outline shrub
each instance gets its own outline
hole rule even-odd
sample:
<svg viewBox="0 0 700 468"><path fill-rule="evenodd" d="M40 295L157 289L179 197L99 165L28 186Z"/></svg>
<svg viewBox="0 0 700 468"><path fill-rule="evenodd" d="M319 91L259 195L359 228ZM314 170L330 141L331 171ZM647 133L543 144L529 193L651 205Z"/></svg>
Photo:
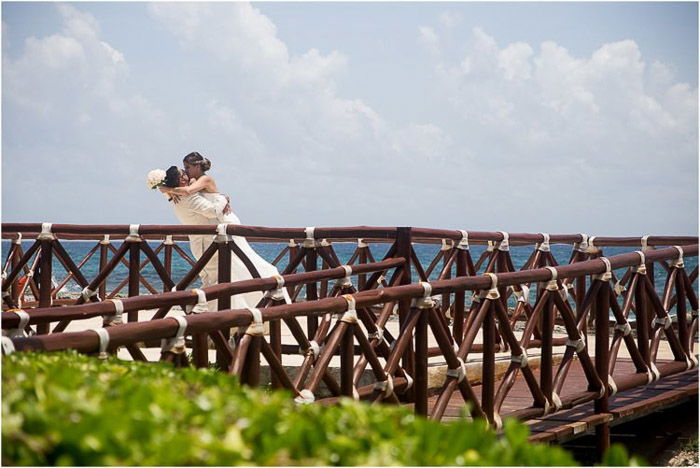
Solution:
<svg viewBox="0 0 700 468"><path fill-rule="evenodd" d="M408 409L386 405L371 405L345 400L336 406L294 405L289 393L249 388L238 384L235 378L212 370L176 369L167 364L128 362L112 359L102 361L73 353L16 353L3 358L2 441L2 463L16 465L575 465L573 458L561 448L527 443L528 429L517 421L506 421L504 437L497 437L482 421L441 424L414 416Z"/></svg>

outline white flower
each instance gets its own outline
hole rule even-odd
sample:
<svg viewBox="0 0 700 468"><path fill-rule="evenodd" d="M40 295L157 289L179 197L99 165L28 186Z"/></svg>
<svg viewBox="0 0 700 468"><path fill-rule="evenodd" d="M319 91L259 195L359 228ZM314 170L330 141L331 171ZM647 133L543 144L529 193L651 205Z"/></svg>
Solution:
<svg viewBox="0 0 700 468"><path fill-rule="evenodd" d="M159 169L154 169L147 174L146 182L148 187L151 189L155 189L159 186L162 185L166 177L166 171Z"/></svg>

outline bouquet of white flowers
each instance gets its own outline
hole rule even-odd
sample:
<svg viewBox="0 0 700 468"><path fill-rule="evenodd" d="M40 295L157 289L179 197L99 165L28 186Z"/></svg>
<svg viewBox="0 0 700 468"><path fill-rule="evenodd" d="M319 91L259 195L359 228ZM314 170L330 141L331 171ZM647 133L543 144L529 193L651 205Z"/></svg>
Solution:
<svg viewBox="0 0 700 468"><path fill-rule="evenodd" d="M147 175L146 181L147 185L150 189L155 189L163 184L165 180L166 176L166 171L159 169L155 169L150 171Z"/></svg>

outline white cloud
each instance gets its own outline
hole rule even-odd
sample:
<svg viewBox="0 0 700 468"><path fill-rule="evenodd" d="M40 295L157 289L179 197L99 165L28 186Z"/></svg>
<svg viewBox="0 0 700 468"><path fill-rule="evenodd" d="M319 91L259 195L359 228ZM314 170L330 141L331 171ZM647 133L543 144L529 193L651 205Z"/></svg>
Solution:
<svg viewBox="0 0 700 468"><path fill-rule="evenodd" d="M438 51L439 43L439 38L435 32L433 28L426 26L419 26L419 43L427 50L432 53L436 53Z"/></svg>

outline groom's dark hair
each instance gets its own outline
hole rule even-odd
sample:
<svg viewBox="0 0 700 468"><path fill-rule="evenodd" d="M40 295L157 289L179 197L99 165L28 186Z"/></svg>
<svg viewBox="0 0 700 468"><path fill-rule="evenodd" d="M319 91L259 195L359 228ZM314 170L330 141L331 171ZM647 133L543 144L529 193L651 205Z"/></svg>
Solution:
<svg viewBox="0 0 700 468"><path fill-rule="evenodd" d="M180 169L176 166L172 166L166 170L166 176L164 180L163 185L170 187L178 187L180 178Z"/></svg>

